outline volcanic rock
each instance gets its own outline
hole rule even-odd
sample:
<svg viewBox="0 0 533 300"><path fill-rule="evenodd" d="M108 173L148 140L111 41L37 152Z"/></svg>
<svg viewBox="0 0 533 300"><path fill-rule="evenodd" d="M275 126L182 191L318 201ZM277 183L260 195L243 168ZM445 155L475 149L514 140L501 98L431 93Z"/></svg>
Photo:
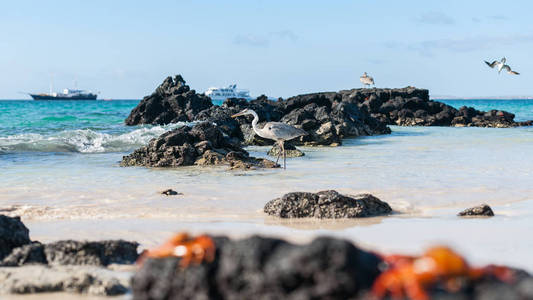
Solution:
<svg viewBox="0 0 533 300"><path fill-rule="evenodd" d="M144 97L138 105L131 112L125 121L126 125L151 124L165 124L174 123L182 121L192 121L199 112L212 106L213 105L210 98L202 94L198 94L188 86L180 75L177 75L173 78L169 76L164 81L150 96Z"/></svg>
<svg viewBox="0 0 533 300"><path fill-rule="evenodd" d="M341 91L339 93L344 101L357 103L360 108L365 109L375 118L390 125L413 126L451 126L462 127L466 126L477 127L505 127L528 126L533 125L533 121L517 122L514 121L514 114L505 111L493 110L486 112L477 110L471 107L462 106L459 110L438 101L433 101L429 99L429 91L424 89L417 89L413 87L398 89L357 89Z"/></svg>
<svg viewBox="0 0 533 300"><path fill-rule="evenodd" d="M31 242L29 236L29 231L23 223L21 222L20 217L9 217L4 215L0 215L0 261L10 254L13 249L29 243Z"/></svg>
<svg viewBox="0 0 533 300"><path fill-rule="evenodd" d="M42 244L38 242L34 242L15 249L0 264L2 266L17 266L36 263L54 265L83 265L106 266L113 264L132 264L137 260L138 256L137 250L138 244L134 242L129 242L121 240L95 241L94 242L84 241L65 240L47 244Z"/></svg>
<svg viewBox="0 0 533 300"><path fill-rule="evenodd" d="M368 289L379 273L378 267L380 260L377 256L356 247L346 240L331 238L318 238L306 245L296 245L277 239L254 236L241 240L231 241L225 238L215 238L217 251L214 262L190 266L185 269L179 267L179 258L147 259L140 270L135 274L132 280L133 299L255 299L345 299L358 294L361 290Z"/></svg>
<svg viewBox="0 0 533 300"><path fill-rule="evenodd" d="M71 240L53 242L45 245L44 250L48 264L53 265L85 265L106 266L112 264L132 264L137 260L138 256L137 249L139 243L119 240L95 241L97 242L83 241L83 242Z"/></svg>
<svg viewBox="0 0 533 300"><path fill-rule="evenodd" d="M316 193L300 192L294 192L286 194L282 197L271 200L264 206L264 212L270 215L285 218L304 218L308 217L321 218L351 218L368 217L392 213L392 209L388 204L369 194L362 194L354 196L344 196L333 190L329 190Z"/></svg>
<svg viewBox="0 0 533 300"><path fill-rule="evenodd" d="M477 206L466 209L458 213L458 216L494 216L494 214L490 206L486 204L482 204Z"/></svg>
<svg viewBox="0 0 533 300"><path fill-rule="evenodd" d="M0 262L0 266L19 266L27 264L47 264L47 260L44 251L44 245L38 242L33 242L16 248L7 256Z"/></svg>
<svg viewBox="0 0 533 300"><path fill-rule="evenodd" d="M136 150L131 154L122 158L121 166L174 167L196 165L228 165L232 168L248 169L257 168L274 168L279 166L275 163L265 159L260 159L249 156L248 152L243 149L237 144L224 135L222 131L216 126L207 122L202 122L191 127L184 126L165 133L158 137L151 140L148 145Z"/></svg>
<svg viewBox="0 0 533 300"><path fill-rule="evenodd" d="M270 121L283 122L306 130L308 135L294 139L293 144L320 145L341 144L341 138L390 133L390 129L383 122L372 117L366 110L360 109L356 102L346 102L342 99L342 95L334 92L309 94L292 97L286 100L272 101L263 95L252 101L247 101L243 99L228 99L220 106L213 106L209 98L203 95L199 95L190 90L181 76L177 75L174 79L168 77L156 90L153 94L144 98L132 111L126 120L126 125L151 124L165 124L183 121L206 121L217 124L227 137L243 142L248 145L271 145L274 141L263 139L256 135L251 126L251 117L232 119L230 116L246 108L254 109L260 117L259 127Z"/></svg>

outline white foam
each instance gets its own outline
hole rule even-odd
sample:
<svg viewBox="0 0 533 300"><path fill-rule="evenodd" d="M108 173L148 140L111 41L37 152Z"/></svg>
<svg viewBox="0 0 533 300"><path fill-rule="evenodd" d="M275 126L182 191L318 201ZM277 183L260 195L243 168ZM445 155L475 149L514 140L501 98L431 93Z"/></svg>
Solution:
<svg viewBox="0 0 533 300"><path fill-rule="evenodd" d="M138 128L126 133L112 134L100 132L90 129L66 130L58 133L45 135L41 134L32 133L13 135L5 137L0 137L0 151L7 152L22 152L26 151L45 152L69 152L92 153L119 152L129 151L146 144L152 139L170 130L183 126L188 124L180 122L180 123L158 126L145 126Z"/></svg>

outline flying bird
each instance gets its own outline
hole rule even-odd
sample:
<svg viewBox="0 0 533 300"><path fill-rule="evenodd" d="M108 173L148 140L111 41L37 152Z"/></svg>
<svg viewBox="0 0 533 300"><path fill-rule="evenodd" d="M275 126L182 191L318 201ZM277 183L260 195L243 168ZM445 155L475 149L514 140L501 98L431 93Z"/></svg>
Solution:
<svg viewBox="0 0 533 300"><path fill-rule="evenodd" d="M365 71L364 73L361 77L360 75L360 80L363 84L366 88L366 86L375 85L373 77L369 76L368 75Z"/></svg>
<svg viewBox="0 0 533 300"><path fill-rule="evenodd" d="M263 128L259 128L257 125L259 118L257 114L254 110L250 109L245 109L238 113L231 116L233 119L239 116L248 115L253 115L254 118L252 122L252 126L255 133L261 137L268 139L274 140L278 143L283 154L284 168L286 170L286 153L284 147L284 142L295 138L300 136L307 135L307 132L304 130L284 123L278 122L267 122ZM277 164L281 155L281 151L277 157L276 164Z"/></svg>
<svg viewBox="0 0 533 300"><path fill-rule="evenodd" d="M506 58L504 57L499 61L494 61L491 63L490 63L486 61L485 62L489 67L493 68L497 67L499 73L504 69L506 70L508 74L517 75L521 74L519 72L513 71L509 65L505 64L506 62Z"/></svg>

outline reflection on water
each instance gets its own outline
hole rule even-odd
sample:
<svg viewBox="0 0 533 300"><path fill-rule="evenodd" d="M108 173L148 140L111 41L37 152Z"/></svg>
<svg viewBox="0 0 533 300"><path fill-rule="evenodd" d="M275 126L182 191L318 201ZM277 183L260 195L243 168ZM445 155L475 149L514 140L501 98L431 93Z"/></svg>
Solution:
<svg viewBox="0 0 533 300"><path fill-rule="evenodd" d="M265 217L264 222L265 225L284 226L291 228L302 230L315 230L319 229L332 230L340 230L352 227L359 226L368 226L377 224L381 223L384 218L388 218L385 216L378 217L374 217L353 219L316 219L312 218L290 219L284 219L272 217Z"/></svg>

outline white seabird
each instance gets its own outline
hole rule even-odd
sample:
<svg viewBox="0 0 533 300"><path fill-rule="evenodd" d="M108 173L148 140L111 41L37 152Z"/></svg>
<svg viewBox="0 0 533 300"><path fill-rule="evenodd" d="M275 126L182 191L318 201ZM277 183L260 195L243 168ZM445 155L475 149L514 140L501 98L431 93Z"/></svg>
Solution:
<svg viewBox="0 0 533 300"><path fill-rule="evenodd" d="M488 66L492 68L496 67L498 68L498 72L499 74L502 70L503 69L507 70L507 73L510 74L514 75L518 75L521 74L517 72L512 70L509 65L505 64L506 62L506 58L504 57L499 61L494 61L491 63L490 63L486 61L485 62Z"/></svg>
<svg viewBox="0 0 533 300"><path fill-rule="evenodd" d="M368 75L365 71L364 73L361 77L360 75L360 80L363 84L366 88L366 86L375 85L373 77L369 76Z"/></svg>

